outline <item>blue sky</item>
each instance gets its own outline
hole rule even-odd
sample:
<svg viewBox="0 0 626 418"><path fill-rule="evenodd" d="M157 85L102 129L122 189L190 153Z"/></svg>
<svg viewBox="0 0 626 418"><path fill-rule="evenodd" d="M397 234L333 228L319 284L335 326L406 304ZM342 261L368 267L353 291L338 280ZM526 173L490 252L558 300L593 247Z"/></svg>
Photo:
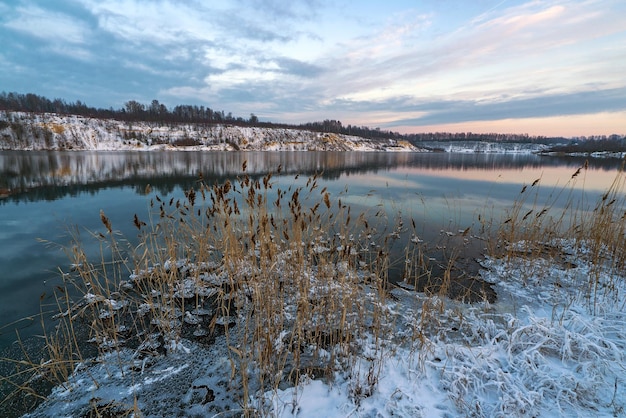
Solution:
<svg viewBox="0 0 626 418"><path fill-rule="evenodd" d="M51 98L85 101L89 106L121 108L128 99L148 103L154 98L167 105L198 104L246 117L253 113L263 120L294 123L327 119L406 132L450 131L459 132L509 132L550 135L626 134L626 0L544 0L520 1L492 0L335 1L317 0L229 0L223 1L173 0L17 0L0 2L0 91L39 94Z"/></svg>

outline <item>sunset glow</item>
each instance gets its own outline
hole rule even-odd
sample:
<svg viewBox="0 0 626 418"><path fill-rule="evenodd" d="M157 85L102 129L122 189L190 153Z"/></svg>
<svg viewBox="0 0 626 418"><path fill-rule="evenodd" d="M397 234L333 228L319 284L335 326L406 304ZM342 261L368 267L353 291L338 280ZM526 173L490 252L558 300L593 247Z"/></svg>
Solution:
<svg viewBox="0 0 626 418"><path fill-rule="evenodd" d="M104 2L96 0L19 0L0 3L0 91L36 94L71 101L80 100L91 106L120 108L128 99L148 103L155 98L168 106L194 103L246 117L253 113L262 120L297 123L334 119L358 126L378 127L404 133L433 131L527 133L531 135L564 136L626 134L626 3L621 0L518 0L389 2L234 0L221 2L116 0Z"/></svg>

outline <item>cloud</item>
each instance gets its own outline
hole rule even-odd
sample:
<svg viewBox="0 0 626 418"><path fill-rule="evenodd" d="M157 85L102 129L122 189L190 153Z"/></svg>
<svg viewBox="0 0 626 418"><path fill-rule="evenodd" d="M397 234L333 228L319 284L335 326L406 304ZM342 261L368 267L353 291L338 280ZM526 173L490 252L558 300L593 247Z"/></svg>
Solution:
<svg viewBox="0 0 626 418"><path fill-rule="evenodd" d="M566 90L575 90L580 81L619 82L615 74L608 81L605 75L608 68L602 49L590 46L595 40L622 32L624 20L610 8L598 11L597 6L589 2L568 2L566 7L549 2L531 2L501 11L494 11L477 21L434 39L415 37L415 42L398 40L390 45L384 37L373 37L350 45L351 49L343 54L350 59L342 66L342 60L334 59L338 71L330 86L340 98L355 100L380 100L408 93L416 97L431 96L436 100L440 96L452 97L462 95L475 98L485 92L486 97L505 91L515 94L538 84L545 89L549 87ZM581 65L590 69L586 74L573 80L565 76L570 68L578 72ZM402 48L394 48L396 42ZM375 52L384 50L384 55ZM445 17L435 16L435 20Z"/></svg>
<svg viewBox="0 0 626 418"><path fill-rule="evenodd" d="M10 60L4 53L0 52L0 72L5 74L5 76L9 76L15 73L22 73L28 69L22 65L21 65Z"/></svg>
<svg viewBox="0 0 626 418"><path fill-rule="evenodd" d="M282 43L292 41L293 37L288 31L280 30L274 25L268 25L243 16L236 11L228 11L219 15L215 22L218 26L221 35L225 42L231 42L234 38L238 43L245 40L263 43L277 42Z"/></svg>
<svg viewBox="0 0 626 418"><path fill-rule="evenodd" d="M33 5L28 5L21 7L17 7L14 13L9 15L3 24L3 26L12 30L38 38L48 42L59 42L77 45L82 44L87 44L91 32L88 26L71 16L60 12L55 12Z"/></svg>
<svg viewBox="0 0 626 418"><path fill-rule="evenodd" d="M420 118L405 118L399 117L388 126L411 125L418 126L475 121L490 121L514 118L526 118L547 117L608 112L626 111L626 87L615 89L579 92L564 94L543 95L527 99L517 99L484 103L472 101L457 101L425 102L412 105L408 99L395 106L391 104L390 109L402 112L419 110L425 112ZM360 104L363 111L367 108L367 104ZM377 104L375 108L380 109L385 104Z"/></svg>
<svg viewBox="0 0 626 418"><path fill-rule="evenodd" d="M311 77L321 72L320 67L283 55L280 48L307 33L302 31L289 31L291 21L300 17L282 20L280 25L272 24L262 17L278 6L270 1L253 1L253 9L226 2L221 3L160 1L156 2L141 2L134 0L115 0L104 2L93 0L81 0L82 4L98 23L99 30L114 41L107 46L111 55L118 57L118 62L126 68L154 75L162 74L160 90L170 92L183 92L188 97L190 87L205 92L212 92L211 97L226 98L219 90L229 91L236 86L270 82L279 83L282 76ZM288 16L297 15L296 11L313 9L307 2L295 2L289 8Z"/></svg>
<svg viewBox="0 0 626 418"><path fill-rule="evenodd" d="M495 132L506 133L526 133L530 135L559 136L571 137L585 135L595 135L626 134L626 111L606 112L587 114L525 118L514 118L489 121L475 121L428 125L413 126L409 125L395 125L393 129L402 132L462 132L491 133Z"/></svg>
<svg viewBox="0 0 626 418"><path fill-rule="evenodd" d="M239 9L253 9L256 13L260 13L274 21L278 21L286 19L309 20L318 17L318 9L322 6L322 2L317 0L294 0L287 2L283 0L239 0L237 3Z"/></svg>
<svg viewBox="0 0 626 418"><path fill-rule="evenodd" d="M225 0L220 2L159 0L20 0L11 5L0 3L1 67L12 73L3 77L12 85L64 97L59 85L91 104L109 106L128 99L145 100L158 99L170 105L189 103L224 109L238 115L252 113L279 121L303 122L330 118L361 125L412 123L421 126L440 123L549 115L571 115L591 111L615 111L626 98L626 44L623 31L626 8L622 0L505 0L485 11L485 2L465 2L460 0L413 2L364 2L316 0ZM37 71L38 65L45 65L46 71Z"/></svg>
<svg viewBox="0 0 626 418"><path fill-rule="evenodd" d="M94 58L89 48L91 39L93 34L91 28L79 19L68 14L50 10L31 4L19 6L12 10L7 10L3 13L5 17L2 26L21 35L36 39L45 45L36 48L42 54L50 53L65 56L77 60L87 61ZM22 45L28 45L29 41L22 41ZM13 39L12 43L21 41Z"/></svg>
<svg viewBox="0 0 626 418"><path fill-rule="evenodd" d="M81 0L84 7L97 18L99 27L120 39L136 44L148 43L165 46L182 45L189 41L201 41L211 43L236 43L245 40L264 43L273 41L288 42L292 37L284 31L257 18L246 16L246 11L236 9L226 3L215 3L195 1L188 2L168 1L141 2L136 0L112 0L104 2L97 0Z"/></svg>
<svg viewBox="0 0 626 418"><path fill-rule="evenodd" d="M193 4L185 3L173 3L168 1L140 2L133 0L113 0L109 1L81 0L82 6L91 13L97 21L99 29L108 33L118 39L136 45L141 45L145 43L152 45L166 46L174 44L183 44L190 39L200 39L209 41L213 38L210 21L202 22L203 10L193 9Z"/></svg>
<svg viewBox="0 0 626 418"><path fill-rule="evenodd" d="M328 70L320 66L287 57L277 57L270 60L276 63L278 67L276 71L280 73L306 78L314 78L320 76Z"/></svg>
<svg viewBox="0 0 626 418"><path fill-rule="evenodd" d="M620 7L618 3L608 2L612 7L601 8L591 2L530 2L519 6L496 10L452 32L433 37L428 28L436 25L441 16L415 14L414 25L405 31L381 26L370 33L337 45L315 64L322 71L308 83L296 86L303 102L281 114L284 119L304 118L306 108L316 118L337 118L349 123L392 128L403 125L423 126L466 121L502 120L507 118L556 116L620 111L626 101L625 83L622 74L626 72L626 49L621 42L606 42L623 31L623 18L615 9Z"/></svg>

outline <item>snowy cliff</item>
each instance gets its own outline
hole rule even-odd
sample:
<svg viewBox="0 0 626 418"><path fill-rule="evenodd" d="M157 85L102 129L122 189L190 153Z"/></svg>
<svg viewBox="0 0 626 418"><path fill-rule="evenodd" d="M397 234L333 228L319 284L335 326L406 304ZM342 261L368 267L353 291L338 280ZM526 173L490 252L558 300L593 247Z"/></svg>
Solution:
<svg viewBox="0 0 626 418"><path fill-rule="evenodd" d="M445 152L460 153L488 153L511 154L529 154L541 152L550 147L544 144L538 143L499 142L477 141L425 141L420 144L427 148L441 150Z"/></svg>
<svg viewBox="0 0 626 418"><path fill-rule="evenodd" d="M0 116L0 150L141 150L164 149L207 150L294 151L314 150L331 151L421 151L409 143L392 139L380 140L372 140L354 136L281 128L245 127L227 125L171 124L152 122L132 122L107 119L99 119L70 115L48 114L39 114L1 111Z"/></svg>

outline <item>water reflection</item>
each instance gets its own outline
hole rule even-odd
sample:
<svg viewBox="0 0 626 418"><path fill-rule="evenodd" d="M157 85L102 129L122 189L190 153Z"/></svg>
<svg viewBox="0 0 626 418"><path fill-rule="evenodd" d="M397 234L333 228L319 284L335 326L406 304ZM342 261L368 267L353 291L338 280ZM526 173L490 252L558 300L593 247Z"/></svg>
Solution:
<svg viewBox="0 0 626 418"><path fill-rule="evenodd" d="M60 197L75 190L89 190L117 184L148 183L158 186L165 186L167 192L172 190L168 184L187 180L196 180L201 172L206 177L221 179L232 178L242 172L242 163L247 160L247 172L253 176L261 176L280 167L287 173L301 173L306 175L323 171L326 179L335 179L345 172L361 172L374 171L378 168L408 163L410 156L379 153L366 154L358 153L306 152L270 153L206 152L165 152L161 153L141 152L92 153L86 152L69 153L65 152L0 152L0 187L14 199L22 199L22 194L29 194L32 200L53 198L55 190ZM54 186L53 191L39 195L34 190Z"/></svg>
<svg viewBox="0 0 626 418"><path fill-rule="evenodd" d="M324 180L337 180L343 175L375 173L388 168L401 169L408 176L426 172L456 178L461 176L492 181L499 180L491 174L513 173L511 179L521 170L555 168L560 171L564 167L578 168L586 161L580 158L541 157L534 155L507 154L387 153L295 152L276 153L264 152L26 152L0 152L0 202L17 201L53 200L66 196L75 196L84 192L93 193L103 188L132 184L140 194L148 183L162 194L169 194L178 186L190 188L201 173L206 177L221 181L241 174L242 163L247 160L247 172L253 176L261 176L280 167L285 173L309 175L320 171ZM596 160L588 162L591 171L612 171L620 167L621 162L613 160Z"/></svg>
<svg viewBox="0 0 626 418"><path fill-rule="evenodd" d="M67 243L64 233L68 225L78 225L92 231L102 227L99 217L100 209L106 213L115 228L131 239L136 232L132 224L133 214L147 220L149 196L145 196L146 185L151 184L153 195L183 197L183 191L196 186L201 172L208 185L240 176L243 162L247 161L247 171L254 179L281 168L283 175L274 177L278 187L285 189L294 184L304 184L309 175L321 172L320 189L324 187L351 207L354 213L383 211L389 214L389 224L381 227L393 229L393 216L400 215L407 226L412 220L416 225L416 232L432 249L443 248L450 244L447 232L478 226L476 220L478 213L496 219L518 197L522 184L528 184L540 176L544 186L537 189L538 201L549 197L556 185L566 185L574 171L584 163L585 159L544 157L533 155L501 154L285 152L0 152L0 220L0 325L0 347L15 338L14 326L1 327L39 311L39 296L45 292L44 301L49 301L52 287L60 282L57 266L66 268L67 260L61 251L49 249L37 242L37 238ZM598 194L609 186L622 162L612 160L591 161L575 187ZM398 241L392 249L401 259L403 248ZM17 324L37 333L32 321ZM483 244L477 241L475 250L481 250ZM299 181L294 181L295 174L301 174ZM593 195L586 201L595 203ZM400 263L397 274L402 275Z"/></svg>

